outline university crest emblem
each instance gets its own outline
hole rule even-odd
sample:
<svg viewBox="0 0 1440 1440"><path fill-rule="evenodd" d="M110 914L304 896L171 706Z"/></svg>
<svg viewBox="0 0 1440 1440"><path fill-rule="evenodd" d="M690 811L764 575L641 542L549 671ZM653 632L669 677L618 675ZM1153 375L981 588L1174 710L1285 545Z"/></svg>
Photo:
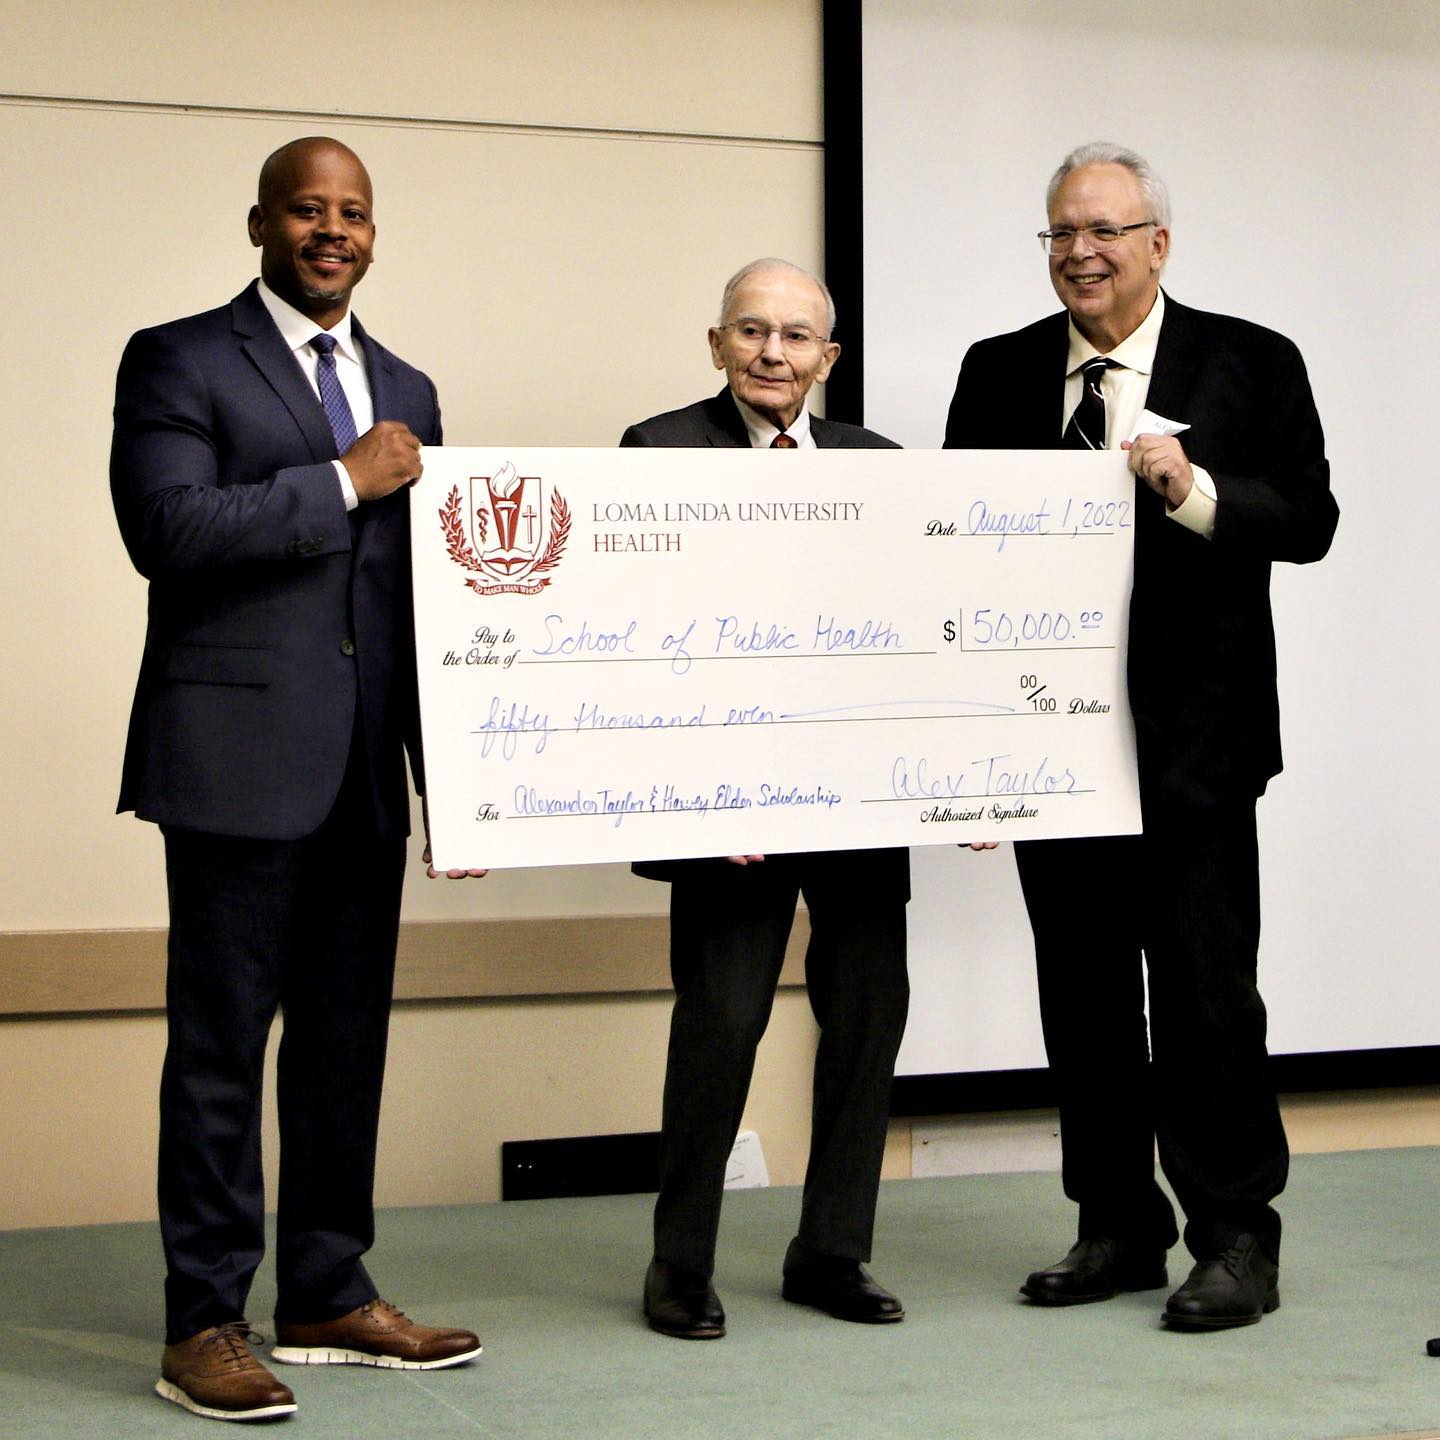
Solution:
<svg viewBox="0 0 1440 1440"><path fill-rule="evenodd" d="M560 563L571 525L570 511L562 495L539 476L520 476L508 459L493 476L470 476L467 495L455 484L439 514L448 554L455 563L471 573L464 582L478 594L537 594L551 582L547 573Z"/></svg>

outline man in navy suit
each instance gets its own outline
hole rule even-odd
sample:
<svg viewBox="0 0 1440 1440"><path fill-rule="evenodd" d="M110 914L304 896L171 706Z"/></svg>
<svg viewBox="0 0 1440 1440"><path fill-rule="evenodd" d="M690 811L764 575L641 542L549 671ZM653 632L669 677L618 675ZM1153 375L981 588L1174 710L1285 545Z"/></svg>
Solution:
<svg viewBox="0 0 1440 1440"><path fill-rule="evenodd" d="M1099 143L1072 151L1050 182L1043 244L1063 313L973 346L964 358L944 442L960 448L1125 448L1135 475L1135 573L1129 624L1129 694L1136 729L1143 835L1016 844L1016 860L1034 934L1046 1050L1059 1087L1065 1193L1079 1205L1078 1241L1060 1263L1029 1275L1021 1291L1037 1304L1073 1305L1167 1284L1165 1253L1178 1237L1172 1207L1154 1178L1154 1148L1187 1218L1185 1241L1197 1263L1167 1303L1164 1320L1175 1329L1214 1329L1255 1322L1278 1305L1279 1216L1271 1203L1285 1183L1289 1152L1267 1067L1265 1010L1256 984L1260 913L1255 802L1281 766L1274 635L1268 591L1271 561L1313 562L1326 554L1338 520L1318 418L1301 355L1285 337L1239 319L1189 309L1159 290L1171 230L1165 185L1138 154Z"/></svg>
<svg viewBox="0 0 1440 1440"><path fill-rule="evenodd" d="M811 1145L799 1228L782 1265L782 1295L842 1319L873 1324L903 1320L903 1305L866 1272L888 1119L891 1080L908 1008L904 910L909 897L908 851L882 849L642 863L636 873L671 882L671 967L675 993L663 1102L659 1192L654 1219L654 1256L644 1279L644 1312L652 1329L678 1338L713 1339L725 1334L725 1313L711 1282L726 1165L740 1123L759 1041L766 1029L798 898L804 895L812 929L805 965L810 1002L821 1030L815 1066ZM831 297L820 279L783 260L765 259L743 267L724 288L719 323L708 332L713 362L729 382L717 396L631 426L621 445L746 448L894 448L894 443L871 431L811 416L805 400L812 385L826 378L839 353Z"/></svg>
<svg viewBox="0 0 1440 1440"><path fill-rule="evenodd" d="M159 1206L166 1261L166 1345L157 1392L197 1414L229 1421L289 1414L295 1399L254 1356L244 1307L264 1246L260 1118L262 1059L277 1006L285 1012L277 1079L282 1158L277 1221L277 1361L421 1368L454 1365L480 1353L473 1333L417 1325L379 1296L360 1259L373 1240L373 1172L408 820L404 747L418 763L418 727L409 566L407 485L421 474L420 444L441 442L439 407L432 382L373 341L349 313L350 294L370 267L375 232L370 179L357 157L337 141L313 137L288 143L265 161L247 229L261 256L261 278L225 307L137 333L126 347L117 382L110 485L130 558L150 582L147 638L130 723L119 807L162 826L171 917L167 985L168 1042L161 1084Z"/></svg>

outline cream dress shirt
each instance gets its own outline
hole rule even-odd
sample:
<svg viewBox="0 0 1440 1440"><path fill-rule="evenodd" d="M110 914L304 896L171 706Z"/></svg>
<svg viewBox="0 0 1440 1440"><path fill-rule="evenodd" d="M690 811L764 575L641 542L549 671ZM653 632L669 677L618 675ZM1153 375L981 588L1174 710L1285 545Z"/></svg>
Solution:
<svg viewBox="0 0 1440 1440"><path fill-rule="evenodd" d="M1129 438L1144 410L1164 313L1165 296L1160 292L1142 324L1106 356L1122 368L1105 370L1099 383L1106 407L1106 448L1118 448L1122 440ZM1208 539L1213 535L1217 504L1214 483L1208 472L1192 463L1195 484L1186 500L1177 508L1166 507L1169 517ZM1076 328L1073 318L1069 321L1069 345L1062 422L1062 434L1080 400L1083 382L1081 374L1083 364L1101 354ZM1163 417L1183 423L1183 416Z"/></svg>

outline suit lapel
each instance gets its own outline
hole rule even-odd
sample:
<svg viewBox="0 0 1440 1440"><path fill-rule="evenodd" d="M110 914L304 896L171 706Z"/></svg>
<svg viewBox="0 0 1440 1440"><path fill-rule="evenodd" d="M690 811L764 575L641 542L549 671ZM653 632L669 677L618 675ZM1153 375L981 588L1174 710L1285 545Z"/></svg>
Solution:
<svg viewBox="0 0 1440 1440"><path fill-rule="evenodd" d="M1145 409L1166 419L1184 422L1199 356L1189 311L1166 295L1166 307L1145 402ZM1137 565L1149 546L1173 537L1171 527L1165 520L1166 508L1163 499L1136 477L1135 485L1137 520ZM1147 532L1157 538L1142 545L1140 537Z"/></svg>
<svg viewBox="0 0 1440 1440"><path fill-rule="evenodd" d="M233 325L243 350L292 416L317 462L337 458L335 442L321 403L258 296L257 283L253 283L232 304Z"/></svg>
<svg viewBox="0 0 1440 1440"><path fill-rule="evenodd" d="M1016 412L1016 448L1045 449L1060 448L1062 436L1066 366L1069 352L1068 315L1063 310L1036 332L1036 342L1032 352L1033 379L1018 377L1013 393L1018 397L1035 397L1038 402Z"/></svg>
<svg viewBox="0 0 1440 1440"><path fill-rule="evenodd" d="M389 353L370 338L356 317L352 315L351 331L364 358L366 377L371 396L374 421L403 418L395 411L398 404L396 383L392 372ZM368 545L376 509L375 505L360 505L350 513L357 554Z"/></svg>
<svg viewBox="0 0 1440 1440"><path fill-rule="evenodd" d="M702 403L707 424L704 433L704 440L707 445L718 448L750 448L749 432L727 385L719 394Z"/></svg>
<svg viewBox="0 0 1440 1440"><path fill-rule="evenodd" d="M1185 412L1199 358L1199 353L1188 308L1173 301L1167 294L1165 314L1157 346L1154 367L1147 393L1146 408L1165 418L1182 422L1188 420Z"/></svg>
<svg viewBox="0 0 1440 1440"><path fill-rule="evenodd" d="M374 420L401 418L393 410L396 403L396 388L387 352L369 337L357 318L351 317L352 334L365 358L367 378L371 394Z"/></svg>
<svg viewBox="0 0 1440 1440"><path fill-rule="evenodd" d="M708 423L704 439L709 446L720 448L751 448L750 433L728 387L704 403L704 412ZM828 422L812 413L810 419L811 434L817 448L839 448L839 431Z"/></svg>

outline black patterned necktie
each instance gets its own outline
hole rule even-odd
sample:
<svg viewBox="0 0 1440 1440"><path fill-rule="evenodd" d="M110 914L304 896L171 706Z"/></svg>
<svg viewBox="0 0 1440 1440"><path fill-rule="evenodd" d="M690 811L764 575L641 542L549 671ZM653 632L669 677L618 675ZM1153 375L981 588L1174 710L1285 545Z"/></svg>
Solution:
<svg viewBox="0 0 1440 1440"><path fill-rule="evenodd" d="M796 440L787 433L781 432L774 437L769 448L785 449L798 448Z"/></svg>
<svg viewBox="0 0 1440 1440"><path fill-rule="evenodd" d="M358 438L353 414L338 376L334 354L337 342L333 336L322 332L309 342L317 354L317 389L339 453L342 457L355 443Z"/></svg>
<svg viewBox="0 0 1440 1440"><path fill-rule="evenodd" d="M1106 369L1123 368L1107 357L1096 356L1084 364L1081 371L1081 396L1062 437L1062 448L1085 450L1105 449L1106 421L1106 409L1100 381Z"/></svg>

